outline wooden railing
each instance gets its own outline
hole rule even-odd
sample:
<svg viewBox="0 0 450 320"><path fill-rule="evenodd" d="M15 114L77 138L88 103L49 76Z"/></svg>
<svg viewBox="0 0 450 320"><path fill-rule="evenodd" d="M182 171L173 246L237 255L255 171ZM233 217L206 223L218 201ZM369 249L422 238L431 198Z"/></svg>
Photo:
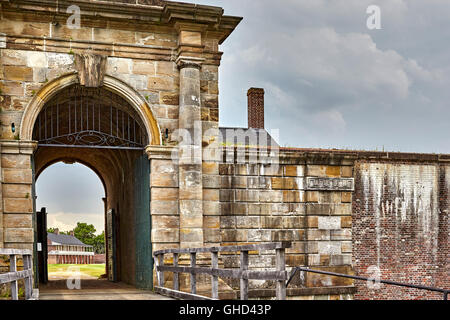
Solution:
<svg viewBox="0 0 450 320"><path fill-rule="evenodd" d="M204 248L172 249L162 250L154 252L156 267L158 285L154 287L156 292L161 294L183 299L200 300L208 300L212 298L205 297L197 294L197 288L196 275L201 274L206 274L211 276L211 295L213 300L219 299L218 284L218 277L227 278L240 279L240 300L248 300L249 279L264 280L276 280L276 296L277 300L286 300L286 281L288 278L288 274L285 268L285 249L291 247L291 242L274 242L276 243L245 245L241 246L225 246ZM276 256L276 270L254 271L249 269L249 251L260 251L262 250L275 250ZM218 268L219 263L218 252L240 252L240 269L222 269ZM191 293L181 292L179 286L179 273L186 273L190 274L190 289ZM211 268L196 266L197 253L211 253ZM173 289L164 288L164 272L173 272ZM190 254L190 266L178 266L179 254ZM164 265L164 254L173 254L173 266Z"/></svg>
<svg viewBox="0 0 450 320"><path fill-rule="evenodd" d="M0 284L11 283L11 296L12 300L18 300L18 280L24 279L25 285L24 291L25 299L29 300L35 298L33 294L33 281L32 258L32 252L29 250L5 249L0 249L0 256L2 255L9 256L10 260L10 272L0 274ZM23 262L23 271L17 271L17 256L22 256Z"/></svg>

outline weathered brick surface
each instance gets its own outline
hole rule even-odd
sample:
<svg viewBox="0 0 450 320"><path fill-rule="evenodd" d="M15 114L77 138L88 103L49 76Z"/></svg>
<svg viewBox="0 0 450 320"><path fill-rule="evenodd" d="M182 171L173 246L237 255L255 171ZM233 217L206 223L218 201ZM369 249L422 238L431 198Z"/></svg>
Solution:
<svg viewBox="0 0 450 320"><path fill-rule="evenodd" d="M362 162L356 166L356 188L353 203L353 256L356 272L361 275L371 276L369 267L380 269L382 278L401 282L445 288L449 288L448 265L448 206L449 168L436 163L424 164L415 164L378 162L368 163ZM358 291L355 298L362 299L401 299L442 298L442 296L430 292L384 285L378 290L368 288L365 283L357 283Z"/></svg>

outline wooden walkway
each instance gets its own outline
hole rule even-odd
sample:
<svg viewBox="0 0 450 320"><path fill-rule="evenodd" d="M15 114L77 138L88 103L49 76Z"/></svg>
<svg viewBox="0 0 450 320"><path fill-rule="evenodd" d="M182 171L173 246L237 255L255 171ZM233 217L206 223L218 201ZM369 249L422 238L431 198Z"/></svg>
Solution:
<svg viewBox="0 0 450 320"><path fill-rule="evenodd" d="M81 290L72 290L68 289L65 280L58 280L56 281L50 281L45 285L40 284L39 293L39 300L173 300L171 299L154 293L150 291L139 290L132 286L122 283L113 283L106 280L81 280Z"/></svg>

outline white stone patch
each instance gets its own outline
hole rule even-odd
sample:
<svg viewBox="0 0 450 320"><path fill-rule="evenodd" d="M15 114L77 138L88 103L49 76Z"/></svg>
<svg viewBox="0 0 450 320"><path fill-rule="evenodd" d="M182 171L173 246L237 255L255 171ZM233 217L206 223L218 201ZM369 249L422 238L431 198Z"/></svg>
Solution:
<svg viewBox="0 0 450 320"><path fill-rule="evenodd" d="M145 75L131 75L130 74L128 83L136 90L139 91L145 90L147 89L148 77Z"/></svg>
<svg viewBox="0 0 450 320"><path fill-rule="evenodd" d="M333 230L340 229L341 227L341 218L339 217L330 217L326 216L324 217L319 217L318 220L318 228L322 230Z"/></svg>
<svg viewBox="0 0 450 320"><path fill-rule="evenodd" d="M37 68L44 68L48 67L47 53L43 52L32 51L28 52L27 52L26 56L27 60L27 65L28 67Z"/></svg>
<svg viewBox="0 0 450 320"><path fill-rule="evenodd" d="M335 242L323 241L319 241L318 244L318 250L319 254L341 254L341 242Z"/></svg>
<svg viewBox="0 0 450 320"><path fill-rule="evenodd" d="M56 68L73 64L74 62L74 56L70 54L60 53L46 53L48 61L48 67L51 68Z"/></svg>
<svg viewBox="0 0 450 320"><path fill-rule="evenodd" d="M4 33L0 33L0 48L6 48L6 35Z"/></svg>
<svg viewBox="0 0 450 320"><path fill-rule="evenodd" d="M123 73L131 74L132 72L132 62L133 60L129 58L108 57L106 67L106 73L112 74Z"/></svg>

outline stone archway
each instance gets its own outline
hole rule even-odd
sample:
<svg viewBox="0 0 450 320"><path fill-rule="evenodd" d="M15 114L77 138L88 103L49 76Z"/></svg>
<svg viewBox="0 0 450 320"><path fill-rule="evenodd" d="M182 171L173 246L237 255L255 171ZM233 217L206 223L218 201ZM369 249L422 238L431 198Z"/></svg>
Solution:
<svg viewBox="0 0 450 320"><path fill-rule="evenodd" d="M143 97L142 97L132 88L120 80L111 76L105 75L103 79L103 87L120 96L129 102L130 106L138 113L144 124L149 137L148 141L148 145L161 145L162 141L160 129L156 119L151 111L149 106ZM26 141L31 141L34 125L39 113L41 112L47 102L59 92L66 88L79 83L78 73L70 73L54 80L45 85L33 98L26 108L23 115L19 131L21 140Z"/></svg>
<svg viewBox="0 0 450 320"><path fill-rule="evenodd" d="M150 180L149 163L144 147L161 144L160 130L146 102L132 89L121 81L109 76L104 77L103 85L98 88L85 88L79 84L77 74L68 74L44 86L35 96L26 109L20 127L21 140L38 142L36 150L32 156L35 178L49 165L59 161L83 163L97 173L105 186L105 233L107 237L108 277L110 281L121 281L142 288L152 288L152 276L150 203ZM130 134L130 118L136 127L143 132L135 145L123 147L122 143L101 145L91 142L76 145L68 143L70 134L66 134L64 139L52 144L44 142L57 140L61 135L53 132L68 130L67 125L62 127L61 123L86 123L87 127L82 132L89 137L92 132L104 134L104 126L117 121L117 127L113 128L108 138L117 141L126 131ZM110 105L117 112L117 116L105 114ZM84 92L78 102L74 96L78 92ZM76 111L88 114L87 118L79 117ZM89 127L89 120L93 124L99 124L95 130ZM122 124L119 125L119 114L122 115ZM45 130L45 139L41 139L41 133ZM53 133L48 138L47 129ZM54 112L56 101L58 112ZM92 118L89 117L92 109Z"/></svg>

